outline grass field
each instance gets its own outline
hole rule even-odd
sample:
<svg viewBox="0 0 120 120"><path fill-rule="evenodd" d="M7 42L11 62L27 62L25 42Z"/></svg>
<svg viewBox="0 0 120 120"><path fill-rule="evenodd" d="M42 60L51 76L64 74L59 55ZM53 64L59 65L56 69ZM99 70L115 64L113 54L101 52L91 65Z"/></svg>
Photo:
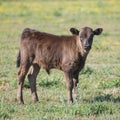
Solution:
<svg viewBox="0 0 120 120"><path fill-rule="evenodd" d="M0 0L0 120L64 120L120 120L120 0L100 0L77 0L73 1L63 0L21 0ZM68 31L71 27L75 27L79 29L85 26L89 26L96 30L97 27L101 27L104 29L103 34L99 36L94 38L93 46L91 51L86 62L86 66L79 76L79 85L78 87L79 95L76 101L71 105L67 105L67 91L64 79L64 74L60 71L56 70L52 70L50 76L42 69L37 79L37 86L38 94L40 101L39 105L32 102L29 86L27 79L26 78L24 89L24 95L25 105L18 105L16 100L17 84L17 77L16 58L19 48L20 35L23 29L27 27L33 28L38 30L60 35L63 34L72 34Z"/></svg>

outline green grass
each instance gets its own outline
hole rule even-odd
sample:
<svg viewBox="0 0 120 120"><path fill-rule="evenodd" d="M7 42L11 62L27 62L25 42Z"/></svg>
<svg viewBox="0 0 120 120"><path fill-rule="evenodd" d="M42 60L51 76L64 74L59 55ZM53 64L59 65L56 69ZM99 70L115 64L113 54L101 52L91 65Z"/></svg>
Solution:
<svg viewBox="0 0 120 120"><path fill-rule="evenodd" d="M90 0L92 1L84 0L78 0L74 1L60 0L62 1L56 0L55 1L49 0L35 0L37 1L29 0L20 0L22 1L13 0L9 2L9 0L1 0L0 3L0 120L6 120L10 119L15 120L102 120L120 120L120 104L120 54L120 23L119 25L120 17L120 3L118 0L102 1ZM68 31L71 27L75 27L79 29L85 26L89 26L96 30L97 27L101 27L104 29L103 34L94 38L93 46L91 51L88 56L84 70L80 73L79 78L79 82L78 89L79 95L75 101L72 105L67 105L67 91L65 83L64 76L63 72L56 70L52 70L50 76L42 69L37 79L37 87L40 103L36 104L32 102L29 86L27 78L24 87L24 95L25 105L18 105L16 100L17 84L17 78L16 57L19 49L19 45L20 37L21 33L24 28L28 27L55 34L72 34Z"/></svg>

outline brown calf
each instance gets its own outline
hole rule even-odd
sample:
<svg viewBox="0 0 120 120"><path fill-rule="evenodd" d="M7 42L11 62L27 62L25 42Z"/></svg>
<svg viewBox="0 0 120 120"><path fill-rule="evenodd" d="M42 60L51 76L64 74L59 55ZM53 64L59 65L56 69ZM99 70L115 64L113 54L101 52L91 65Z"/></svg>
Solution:
<svg viewBox="0 0 120 120"><path fill-rule="evenodd" d="M78 81L78 77L79 73L84 66L86 59L87 56L91 48L94 35L98 35L102 33L102 28L99 28L93 31L90 27L85 27L80 30L80 31L74 28L71 28L70 31L71 31L73 35L69 36L60 36L42 32L35 30L27 28L22 32L20 44L20 49L19 54L17 58L17 66L20 67L18 74L18 87L17 98L19 103L24 103L23 98L22 90L26 74L28 73L28 78L30 85L33 100L36 102L38 101L38 98L36 90L36 78L39 72L40 68L44 68L47 72L49 75L50 69L54 68L62 70L65 74L68 91L68 103L69 103L73 102L72 91L74 89L75 94Z"/></svg>

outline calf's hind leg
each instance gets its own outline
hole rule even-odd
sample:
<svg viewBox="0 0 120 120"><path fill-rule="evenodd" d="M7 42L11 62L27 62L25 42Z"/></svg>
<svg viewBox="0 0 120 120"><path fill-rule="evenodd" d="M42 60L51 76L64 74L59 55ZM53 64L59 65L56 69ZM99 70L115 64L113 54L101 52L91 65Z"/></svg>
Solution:
<svg viewBox="0 0 120 120"><path fill-rule="evenodd" d="M27 64L22 64L20 67L18 74L18 85L17 98L19 104L24 104L23 95L22 90L24 82L24 80L29 68L29 65Z"/></svg>
<svg viewBox="0 0 120 120"><path fill-rule="evenodd" d="M30 68L28 75L28 78L30 85L32 96L32 98L34 102L38 102L38 100L39 102L37 93L36 88L36 79L39 72L40 68L37 64L33 64Z"/></svg>

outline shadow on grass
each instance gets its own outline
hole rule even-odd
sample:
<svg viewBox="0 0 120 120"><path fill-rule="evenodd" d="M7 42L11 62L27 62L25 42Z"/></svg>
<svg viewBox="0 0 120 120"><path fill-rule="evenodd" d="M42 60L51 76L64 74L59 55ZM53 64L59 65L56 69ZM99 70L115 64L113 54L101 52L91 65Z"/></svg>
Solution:
<svg viewBox="0 0 120 120"><path fill-rule="evenodd" d="M113 94L107 94L105 95L95 96L93 100L89 100L85 99L83 101L92 103L95 102L104 102L105 101L110 102L119 103L120 101L120 97L119 96L115 98L111 95Z"/></svg>
<svg viewBox="0 0 120 120"><path fill-rule="evenodd" d="M49 88L52 87L57 87L64 86L62 82L58 81L59 80L50 81L44 80L46 81L42 81L39 83L37 84L41 87ZM29 82L25 82L24 87L25 88L30 89L30 87Z"/></svg>
<svg viewBox="0 0 120 120"><path fill-rule="evenodd" d="M112 94L108 94L104 95L96 96L94 99L94 101L98 101L102 102L105 101L109 102L110 101L115 103L120 102L120 97L119 96L116 98L113 97Z"/></svg>
<svg viewBox="0 0 120 120"><path fill-rule="evenodd" d="M40 87L44 87L49 88L54 86L57 87L63 85L60 81L43 81L39 83L39 84Z"/></svg>

